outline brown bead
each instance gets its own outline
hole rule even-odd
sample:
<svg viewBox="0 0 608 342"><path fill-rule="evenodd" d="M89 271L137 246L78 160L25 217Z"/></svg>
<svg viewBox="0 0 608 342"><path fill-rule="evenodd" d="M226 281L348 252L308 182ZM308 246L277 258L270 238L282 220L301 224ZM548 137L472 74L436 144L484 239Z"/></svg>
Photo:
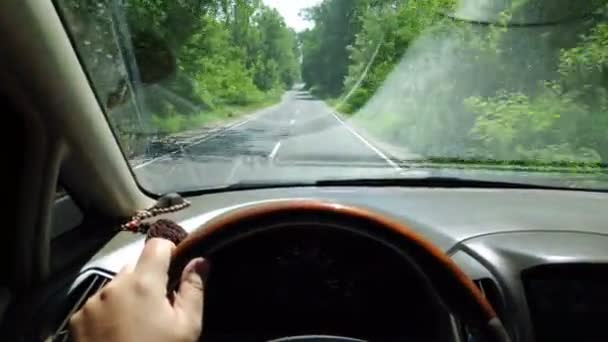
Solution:
<svg viewBox="0 0 608 342"><path fill-rule="evenodd" d="M153 238L163 238L173 242L177 245L187 237L187 233L180 225L170 220L162 219L151 224L147 232L147 236L146 240Z"/></svg>

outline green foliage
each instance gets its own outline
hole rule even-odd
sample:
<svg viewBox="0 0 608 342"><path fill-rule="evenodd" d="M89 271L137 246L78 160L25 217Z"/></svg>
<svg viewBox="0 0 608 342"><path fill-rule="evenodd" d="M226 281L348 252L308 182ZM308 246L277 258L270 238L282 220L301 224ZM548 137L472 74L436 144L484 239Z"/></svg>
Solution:
<svg viewBox="0 0 608 342"><path fill-rule="evenodd" d="M606 78L608 70L608 24L602 23L592 29L589 35L582 36L582 41L580 45L570 49L565 49L561 52L559 66L559 71L563 79L566 84L578 86L583 85L588 85L592 86L598 82L604 85L608 85L608 81Z"/></svg>
<svg viewBox="0 0 608 342"><path fill-rule="evenodd" d="M271 105L279 101L283 91L282 89L276 89L265 94L255 102L248 105L227 105L211 110L207 110L188 115L183 115L178 112L171 106L167 115L162 116L156 115L152 116L153 124L161 134L171 134L201 126L233 119L239 116Z"/></svg>
<svg viewBox="0 0 608 342"><path fill-rule="evenodd" d="M607 89L608 81L606 68L608 61L608 25L601 23L591 28L589 35L582 35L579 43L573 47L561 50L557 64L559 76L556 80L543 82L532 92L533 96L516 93L499 92L496 96L488 98L471 97L465 100L470 109L476 114L477 118L471 132L472 140L481 144L475 144L476 152L497 158L547 160L555 161L562 160L598 162L606 163L608 159L608 93Z"/></svg>
<svg viewBox="0 0 608 342"><path fill-rule="evenodd" d="M587 150L584 146L576 146L576 140L570 134L563 134L579 120L584 120L588 111L586 107L577 103L571 96L558 93L559 86L552 84L548 84L545 89L533 98L521 93L502 93L492 98L471 97L466 100L467 104L477 117L471 131L474 141L478 141L477 149L484 151L483 155L489 158L507 160L530 159L534 160L542 157L542 160L561 160L564 155L569 155L570 159L578 161L582 158L587 162L591 154L597 157L597 153L579 153L578 149ZM592 161L599 162L598 158Z"/></svg>
<svg viewBox="0 0 608 342"><path fill-rule="evenodd" d="M485 160L608 163L608 0L570 1L536 1L530 0L496 1L497 6L504 3L493 24L481 25L453 19L445 15L456 7L458 0L324 0L304 13L316 25L311 29L297 34L287 27L281 15L258 0L124 0L124 7L117 7L118 0L60 0L60 5L75 37L75 42L100 98L129 154L137 154L151 127L162 133L175 132L229 117L241 108L255 108L302 79L313 94L323 98L338 99L335 107L342 112L352 114L374 134L424 156ZM124 85L133 78L133 67L125 54L125 46L142 33L158 37L167 44L176 61L177 73L162 83L139 90ZM568 23L511 27L511 23L556 22L561 19ZM118 107L111 100L118 94L127 94Z"/></svg>
<svg viewBox="0 0 608 342"><path fill-rule="evenodd" d="M302 78L309 88L314 87L320 95L335 96L340 94L343 90L343 82L348 70L349 53L348 48L354 41L361 24L361 16L365 11L366 7L371 4L373 0L327 0L307 11L307 16L316 23L314 28L300 34L303 58L302 69Z"/></svg>
<svg viewBox="0 0 608 342"><path fill-rule="evenodd" d="M60 0L60 5L74 34L77 46L100 98L109 104L106 108L120 139L129 155L141 153L152 129L162 134L172 133L224 117L229 107L232 112L240 112L239 108L253 108L266 103L271 98L277 101L277 90L291 88L299 78L299 51L295 32L288 28L278 12L266 6L258 0ZM130 85L138 76L137 65L147 61L134 61L132 47L142 42L136 40L141 36L152 37L145 45L146 52L167 49L175 60L177 70L173 76L151 86ZM128 94L120 101L107 101L114 93ZM129 85L126 92L121 85Z"/></svg>
<svg viewBox="0 0 608 342"><path fill-rule="evenodd" d="M300 35L303 53L302 76L308 87L313 87L323 96L336 96L349 91L363 78L364 83L358 86L366 89L365 93L371 95L382 83L409 44L420 35L422 31L437 21L444 18L441 13L452 6L452 0L404 1L344 0L325 0L319 5L309 10L308 15L316 23L314 28ZM361 92L354 103L348 104L348 108L359 109L361 104Z"/></svg>
<svg viewBox="0 0 608 342"><path fill-rule="evenodd" d="M600 164L608 162L608 48L607 0L599 0L568 4L561 2L543 4L540 11L538 1L520 0L503 5L493 25L480 25L452 19L443 14L454 9L458 2L450 0L433 0L421 1L326 0L308 12L315 24L314 28L300 35L303 54L302 76L307 85L321 97L342 98L335 107L344 113L356 115L356 120L380 138L408 148L411 152L429 157L466 158L481 160L567 162ZM552 22L559 18L580 18L585 18L562 24L524 27L510 26L517 22Z"/></svg>
<svg viewBox="0 0 608 342"><path fill-rule="evenodd" d="M187 76L192 84L191 90L195 98L212 108L233 105L244 106L262 101L265 97L264 93L274 89L291 87L297 78L297 59L294 48L296 41L295 34L287 28L282 17L275 11L254 0L210 1L129 0L130 16L132 27L144 28L160 31L174 46L178 63L179 72ZM158 115L170 115L166 107L153 110ZM177 15L181 20L171 19Z"/></svg>

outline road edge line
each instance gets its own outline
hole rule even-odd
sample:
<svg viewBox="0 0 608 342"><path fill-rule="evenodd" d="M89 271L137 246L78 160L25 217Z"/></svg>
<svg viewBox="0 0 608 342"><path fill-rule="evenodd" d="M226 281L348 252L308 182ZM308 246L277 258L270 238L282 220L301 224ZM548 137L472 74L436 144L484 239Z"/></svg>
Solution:
<svg viewBox="0 0 608 342"><path fill-rule="evenodd" d="M239 127L262 116L268 113L263 112L261 113L253 113L249 115L242 120L234 122L226 126L218 128L218 129L211 133L203 136L201 139L189 143L184 146L184 148L189 148L196 145L213 138L223 133L228 131ZM154 163L164 159L179 152L179 150L167 153L135 166L131 169L136 170ZM281 105L277 104L267 108L261 109L261 111L265 111L270 109L274 109L273 107Z"/></svg>
<svg viewBox="0 0 608 342"><path fill-rule="evenodd" d="M339 116L334 110L330 110L331 114L336 118L336 120L346 127L350 132L360 140L369 148L377 154L396 170L401 172L403 169L394 161L378 148L372 144L369 140L364 137L353 128L352 126L342 119Z"/></svg>
<svg viewBox="0 0 608 342"><path fill-rule="evenodd" d="M248 122L253 119L249 118L244 120L238 121L227 126L219 128L213 132L207 135L205 135L201 138L193 142L191 142L185 145L184 148L188 148L205 141L231 129L235 128ZM154 163L164 159L179 152L180 150L169 152L133 167L133 170L136 170Z"/></svg>

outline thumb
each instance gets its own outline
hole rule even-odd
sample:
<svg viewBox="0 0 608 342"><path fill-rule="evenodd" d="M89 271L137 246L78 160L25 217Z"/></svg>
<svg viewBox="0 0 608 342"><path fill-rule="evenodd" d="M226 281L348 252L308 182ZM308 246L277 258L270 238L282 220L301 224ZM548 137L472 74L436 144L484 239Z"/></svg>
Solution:
<svg viewBox="0 0 608 342"><path fill-rule="evenodd" d="M201 324L202 320L204 300L204 281L209 273L210 265L208 261L202 258L198 258L190 261L184 269L182 273L179 289L175 296L174 307L186 321L199 325Z"/></svg>

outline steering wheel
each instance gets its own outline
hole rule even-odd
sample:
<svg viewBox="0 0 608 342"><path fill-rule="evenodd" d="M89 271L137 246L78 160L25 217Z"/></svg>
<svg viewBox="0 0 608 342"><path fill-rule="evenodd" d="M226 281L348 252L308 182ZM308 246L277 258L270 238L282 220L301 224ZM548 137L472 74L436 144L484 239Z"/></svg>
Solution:
<svg viewBox="0 0 608 342"><path fill-rule="evenodd" d="M474 335L481 337L483 341L502 342L509 342L510 338L493 308L476 286L443 251L407 226L377 213L365 209L312 200L287 200L247 206L226 213L206 223L194 231L178 245L174 252L169 273L169 288L174 289L177 285L181 271L188 261L196 257L202 256L212 261L215 253L235 242L271 230L287 229L289 222L311 222L318 226L340 229L380 242L387 248L392 249L412 264L428 282L432 290L454 316L463 321ZM274 341L278 342L295 341L309 342L316 341L360 341L349 337L331 336L289 336Z"/></svg>

